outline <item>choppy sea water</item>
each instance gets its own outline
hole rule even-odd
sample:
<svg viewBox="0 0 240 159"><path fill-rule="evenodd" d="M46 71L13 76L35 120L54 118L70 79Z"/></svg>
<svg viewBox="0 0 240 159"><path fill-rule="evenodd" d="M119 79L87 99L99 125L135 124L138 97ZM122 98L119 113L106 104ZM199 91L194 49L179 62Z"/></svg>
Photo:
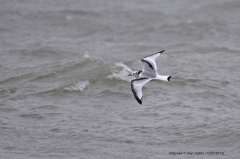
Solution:
<svg viewBox="0 0 240 159"><path fill-rule="evenodd" d="M66 1L40 0L42 1L18 0L11 1L3 0L0 6L0 141L0 158L6 159L58 158L104 159L123 158L239 158L240 140L240 99L239 95L240 81L240 30L240 2L236 0L196 1L185 0L181 1L154 0L146 1L113 1L107 0L78 1L74 0ZM164 49L167 50L156 60L159 74L164 75L173 75L170 82L152 81L146 84L143 90L143 105L139 105L132 94L130 84L131 78L127 76L129 70L142 70L141 58Z"/></svg>

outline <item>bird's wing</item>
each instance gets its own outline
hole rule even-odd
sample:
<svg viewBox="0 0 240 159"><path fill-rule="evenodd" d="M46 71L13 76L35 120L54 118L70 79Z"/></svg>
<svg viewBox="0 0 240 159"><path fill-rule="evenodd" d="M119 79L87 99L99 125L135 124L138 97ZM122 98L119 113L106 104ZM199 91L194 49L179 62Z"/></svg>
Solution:
<svg viewBox="0 0 240 159"><path fill-rule="evenodd" d="M156 73L157 69L156 62L155 63L155 58L159 56L159 55L165 51L166 50L162 50L162 51L155 53L151 55L145 57L140 60L144 63L143 71L145 71L154 70Z"/></svg>
<svg viewBox="0 0 240 159"><path fill-rule="evenodd" d="M139 104L142 104L142 95L143 97L142 92L142 88L145 84L151 80L151 78L137 78L139 79L135 79L131 81L131 88L136 100L137 100Z"/></svg>

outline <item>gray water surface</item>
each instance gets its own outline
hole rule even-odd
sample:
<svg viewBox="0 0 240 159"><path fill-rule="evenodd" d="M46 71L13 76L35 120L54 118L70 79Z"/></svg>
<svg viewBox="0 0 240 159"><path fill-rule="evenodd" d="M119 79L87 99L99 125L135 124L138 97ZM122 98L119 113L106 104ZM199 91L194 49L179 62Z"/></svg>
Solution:
<svg viewBox="0 0 240 159"><path fill-rule="evenodd" d="M158 0L141 1L83 0L41 0L37 1L25 0L1 0L0 5L0 135L0 158L7 159L63 158L74 159L110 159L117 158L121 159L190 158L239 158L240 142L240 47L240 1L234 0L199 1L185 0L180 1ZM167 51L156 59L159 75L172 75L171 82L155 81L148 82L143 89L143 105L139 105L133 96L130 85L132 78L128 76L128 69L137 70L143 69L140 59L163 49ZM209 155L208 152L221 152L221 154Z"/></svg>

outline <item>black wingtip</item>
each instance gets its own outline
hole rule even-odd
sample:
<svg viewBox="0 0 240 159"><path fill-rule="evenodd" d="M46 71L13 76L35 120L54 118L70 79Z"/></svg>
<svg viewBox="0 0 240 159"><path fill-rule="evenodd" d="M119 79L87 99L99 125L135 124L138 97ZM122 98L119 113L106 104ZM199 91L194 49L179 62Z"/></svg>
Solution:
<svg viewBox="0 0 240 159"><path fill-rule="evenodd" d="M171 77L171 76L170 75L167 79L169 82Z"/></svg>
<svg viewBox="0 0 240 159"><path fill-rule="evenodd" d="M166 50L161 50L163 51L159 51L158 53L162 53Z"/></svg>
<svg viewBox="0 0 240 159"><path fill-rule="evenodd" d="M134 93L135 98L140 105L142 105L142 99L139 99Z"/></svg>
<svg viewBox="0 0 240 159"><path fill-rule="evenodd" d="M142 105L142 99L143 98L139 99L135 90L133 86L133 83L135 80L139 80L140 79L137 79L133 80L131 82L131 88L135 98L140 105Z"/></svg>

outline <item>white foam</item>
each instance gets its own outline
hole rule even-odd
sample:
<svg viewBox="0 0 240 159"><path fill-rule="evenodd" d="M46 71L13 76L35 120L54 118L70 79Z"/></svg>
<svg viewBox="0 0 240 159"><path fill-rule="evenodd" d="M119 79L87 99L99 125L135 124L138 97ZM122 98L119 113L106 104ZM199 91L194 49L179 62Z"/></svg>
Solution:
<svg viewBox="0 0 240 159"><path fill-rule="evenodd" d="M99 60L103 62L105 61L100 57L92 56L93 55L90 56L88 51L85 52L83 57L85 58L83 59L87 59L91 61Z"/></svg>
<svg viewBox="0 0 240 159"><path fill-rule="evenodd" d="M84 58L89 58L91 57L87 54L90 52L86 51L84 55Z"/></svg>
<svg viewBox="0 0 240 159"><path fill-rule="evenodd" d="M88 85L89 87L90 82L89 84L89 81L82 81L84 82L79 81L79 82L73 84L72 86L66 87L63 89L70 91L84 91L84 90Z"/></svg>
<svg viewBox="0 0 240 159"><path fill-rule="evenodd" d="M74 18L70 15L66 15L66 19L68 20L72 20Z"/></svg>
<svg viewBox="0 0 240 159"><path fill-rule="evenodd" d="M130 83L131 79L132 78L129 78L128 74L132 72L133 71L129 68L128 67L128 66L124 64L119 62L120 63L115 63L115 67L113 67L113 72L112 74L107 76L107 78L112 79L120 79L125 81L129 81ZM119 68L121 68L121 71L120 72L118 71L119 72L115 71Z"/></svg>

